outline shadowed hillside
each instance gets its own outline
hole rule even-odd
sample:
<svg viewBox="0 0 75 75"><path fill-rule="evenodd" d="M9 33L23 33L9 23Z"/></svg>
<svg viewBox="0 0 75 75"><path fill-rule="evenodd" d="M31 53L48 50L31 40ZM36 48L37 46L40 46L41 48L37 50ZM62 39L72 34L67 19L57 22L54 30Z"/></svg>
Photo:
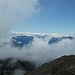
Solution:
<svg viewBox="0 0 75 75"><path fill-rule="evenodd" d="M40 66L34 70L24 75L75 75L75 55L71 55L69 56L63 56L57 59L50 62L44 64Z"/></svg>
<svg viewBox="0 0 75 75"><path fill-rule="evenodd" d="M31 70L35 68L35 64L32 62L25 61L19 60L12 58L7 58L9 59L1 60L0 61L0 75L2 75L2 73L5 75L19 75L17 74L16 74L16 70L17 72L24 71L25 74L26 72ZM20 75L21 75L21 74L20 73ZM22 73L22 75L23 75L23 74Z"/></svg>

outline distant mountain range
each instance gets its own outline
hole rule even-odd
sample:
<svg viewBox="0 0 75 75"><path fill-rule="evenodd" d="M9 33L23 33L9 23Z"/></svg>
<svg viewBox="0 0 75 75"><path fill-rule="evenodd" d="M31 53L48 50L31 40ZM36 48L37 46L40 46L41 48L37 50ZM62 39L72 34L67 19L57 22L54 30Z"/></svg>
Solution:
<svg viewBox="0 0 75 75"><path fill-rule="evenodd" d="M37 33L23 33L25 34L21 33L14 33L13 32L14 36L12 36L11 41L11 45L14 47L23 47L23 46L33 42L33 40L35 37L40 39L41 37L43 39L47 37L51 37L50 38L48 42L48 44L51 44L56 43L63 40L64 39L70 39L71 40L75 38L71 36L64 36L52 35L48 35Z"/></svg>
<svg viewBox="0 0 75 75"><path fill-rule="evenodd" d="M49 44L56 43L63 40L64 39L70 39L71 40L75 38L71 36L69 36L65 37L67 36L63 36L61 37L53 37L51 38L53 39L49 40Z"/></svg>
<svg viewBox="0 0 75 75"><path fill-rule="evenodd" d="M10 44L12 48L13 47L21 47L22 48L24 46L29 44L33 42L34 38L38 38L41 39L39 38L44 39L48 37L49 40L48 41L47 40L48 44L52 44L57 43L65 39L71 39L69 40L75 39L73 36L63 36L56 34L46 34L36 33L32 33L28 32L28 33L17 32L13 32L10 37L12 38L8 39L11 41L7 42L9 41L2 41L2 44L0 44L0 47L2 47L7 44Z"/></svg>

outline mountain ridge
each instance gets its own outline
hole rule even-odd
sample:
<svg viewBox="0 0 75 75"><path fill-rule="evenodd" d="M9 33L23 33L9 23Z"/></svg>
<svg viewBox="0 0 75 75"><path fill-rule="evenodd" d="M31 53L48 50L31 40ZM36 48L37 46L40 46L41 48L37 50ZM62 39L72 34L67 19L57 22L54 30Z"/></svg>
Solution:
<svg viewBox="0 0 75 75"><path fill-rule="evenodd" d="M67 55L63 56L52 61L44 64L38 67L32 71L25 74L26 75L75 75L75 55L70 55L66 56Z"/></svg>

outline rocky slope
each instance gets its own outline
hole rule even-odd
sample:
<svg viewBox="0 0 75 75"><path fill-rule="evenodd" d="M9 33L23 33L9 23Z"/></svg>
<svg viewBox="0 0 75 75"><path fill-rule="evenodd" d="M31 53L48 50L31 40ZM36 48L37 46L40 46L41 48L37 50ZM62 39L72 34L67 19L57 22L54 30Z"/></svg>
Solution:
<svg viewBox="0 0 75 75"><path fill-rule="evenodd" d="M34 70L27 73L24 75L75 75L75 55L71 55L67 56L64 56L50 62L44 64L38 67Z"/></svg>

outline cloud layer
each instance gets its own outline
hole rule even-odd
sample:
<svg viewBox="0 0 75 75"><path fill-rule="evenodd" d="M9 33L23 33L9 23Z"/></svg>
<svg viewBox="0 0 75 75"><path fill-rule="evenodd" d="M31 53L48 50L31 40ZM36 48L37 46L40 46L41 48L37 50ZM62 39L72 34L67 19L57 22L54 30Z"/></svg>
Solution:
<svg viewBox="0 0 75 75"><path fill-rule="evenodd" d="M39 38L35 37L32 43L29 44L25 46L21 49L9 46L11 45L9 44L8 44L2 47L0 47L0 59L10 58L11 57L16 58L22 60L26 60L35 62L38 66L39 65L43 63L47 62L59 57L64 55L75 54L75 45L74 47L75 43L75 39L71 40L69 39L65 39L57 43L51 44L52 45L48 44L48 38L50 37L47 37L43 39L44 38Z"/></svg>

